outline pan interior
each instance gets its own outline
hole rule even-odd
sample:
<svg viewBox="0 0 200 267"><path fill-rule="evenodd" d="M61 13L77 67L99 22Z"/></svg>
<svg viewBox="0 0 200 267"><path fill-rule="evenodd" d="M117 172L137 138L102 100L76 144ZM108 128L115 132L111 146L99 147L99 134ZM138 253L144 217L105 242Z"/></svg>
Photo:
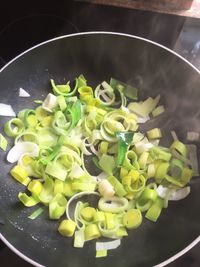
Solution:
<svg viewBox="0 0 200 267"><path fill-rule="evenodd" d="M165 115L158 118L156 123L161 129L166 137L165 142L170 142L170 131L174 130L182 141L186 142L187 131L193 131L200 132L200 115L199 111L200 87L200 76L198 72L182 59L171 52L161 47L141 39L117 34L95 33L91 34L79 34L68 37L57 39L39 46L31 50L19 57L0 72L0 98L2 103L11 104L16 113L23 108L34 107L33 99L43 99L50 90L50 79L52 78L61 83L72 80L80 74L84 75L93 87L104 80L108 80L112 77L138 87L140 98L144 99L149 96L161 95L161 102L166 108ZM73 249L73 240L61 237L57 232L58 222L49 220L47 209L35 222L27 218L35 208L25 208L18 202L17 193L25 189L9 177L10 165L6 163L5 154L1 152L0 193L0 216L2 223L0 223L0 230L4 237L23 254L44 266L63 266L67 267L106 266L110 265L116 267L153 266L169 258L191 243L200 234L200 215L199 210L200 197L199 193L200 187L199 177L195 177L191 184L191 194L184 200L169 204L169 208L164 210L158 222L154 223L145 220L141 227L136 230L130 232L128 237L123 239L120 247L110 252L108 258L95 259L95 242L86 243L83 249ZM31 93L31 98L24 99L17 96L20 86ZM1 118L1 132L3 132L3 126L8 118ZM199 145L197 141L196 146L199 152Z"/></svg>

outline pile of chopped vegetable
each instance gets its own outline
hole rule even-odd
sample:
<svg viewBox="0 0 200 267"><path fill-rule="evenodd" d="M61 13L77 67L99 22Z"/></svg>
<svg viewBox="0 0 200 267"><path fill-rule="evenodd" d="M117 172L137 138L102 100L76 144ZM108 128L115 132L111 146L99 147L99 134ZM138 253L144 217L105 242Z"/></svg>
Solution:
<svg viewBox="0 0 200 267"><path fill-rule="evenodd" d="M74 247L81 248L85 242L102 237L114 239L114 241L96 243L96 257L106 256L108 250L117 248L120 244L120 239L128 235L129 231L140 226L144 218L153 222L157 221L163 209L168 207L168 200L178 200L187 196L190 192L189 183L193 173L188 147L175 137L169 147L160 146L160 142L163 134L159 128L150 129L145 133L140 133L139 124L161 115L165 110L163 105L159 105L160 95L154 98L150 97L143 101L138 101L138 92L136 88L118 81L112 78L108 84L105 80L94 89L88 85L84 76L80 75L75 81L72 87L69 81L66 85L55 84L54 80L50 80L53 93L49 93L43 101L37 101L36 109L23 109L12 119L5 124L4 130L7 135L14 139L14 146L8 151L7 158L8 162L17 164L10 171L12 177L24 186L24 192L19 192L18 198L26 207L30 207L41 204L29 218L34 219L43 212L42 203L49 211L49 218L53 220L59 220L58 231L63 237L74 237ZM97 199L97 205L93 206L81 199L85 196L94 195ZM90 165L93 164L93 169L99 170L99 175L90 174L85 159L90 158ZM2 148L6 150L6 140L1 134L0 139ZM72 211L72 201L75 207ZM29 193L24 193L27 188ZM25 97L29 96L25 91Z"/></svg>

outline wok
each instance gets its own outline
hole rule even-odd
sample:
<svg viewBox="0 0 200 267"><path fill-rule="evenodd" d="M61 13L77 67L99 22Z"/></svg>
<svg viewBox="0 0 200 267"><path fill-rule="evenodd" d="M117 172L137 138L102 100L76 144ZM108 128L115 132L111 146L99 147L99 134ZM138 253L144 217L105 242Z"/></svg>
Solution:
<svg viewBox="0 0 200 267"><path fill-rule="evenodd" d="M200 75L198 70L188 62L172 51L151 41L134 36L115 33L96 32L92 33L83 33L59 37L43 43L28 50L14 59L3 68L0 73L0 102L10 104L17 113L22 108L34 106L33 99L42 99L50 90L50 78L54 78L58 84L73 79L82 73L93 86L104 80L108 80L112 77L137 86L141 98L161 94L161 103L165 105L166 111L164 115L157 119L156 123L161 129L166 137L165 142L170 142L170 131L174 130L180 139L185 143L187 130L200 132L200 114L199 110L200 88ZM165 265L182 254L199 241L200 227L200 182L199 177L194 178L191 184L191 194L183 200L171 203L163 212L157 223L144 220L143 225L136 230L130 231L129 236L123 239L120 247L109 252L109 256L105 258L95 259L95 241L86 243L83 249L75 249L71 238L65 238L59 235L57 231L58 222L48 220L47 210L35 221L27 218L35 208L25 208L18 202L17 193L25 188L11 179L8 173L11 167L5 160L5 154L1 152L0 193L0 227L1 239L18 255L36 266L83 267L94 266L98 267L105 266L125 267ZM31 98L26 99L17 97L20 86L31 93ZM3 132L3 125L7 119L1 117L1 132ZM199 152L199 142L195 143Z"/></svg>

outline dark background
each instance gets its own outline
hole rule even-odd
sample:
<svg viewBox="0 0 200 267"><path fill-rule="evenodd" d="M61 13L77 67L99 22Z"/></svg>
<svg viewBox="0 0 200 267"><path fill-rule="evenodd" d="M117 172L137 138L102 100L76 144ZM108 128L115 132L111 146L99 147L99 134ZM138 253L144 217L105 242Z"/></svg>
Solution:
<svg viewBox="0 0 200 267"><path fill-rule="evenodd" d="M126 33L136 35L150 39L166 46L174 50L186 58L200 70L200 20L197 19L159 13L148 12L114 7L104 6L82 3L75 1L59 0L61 1L21 1L7 1L1 6L0 23L0 67L8 62L13 58L25 50L39 43L54 37L72 33L88 31L110 31ZM31 266L22 260L12 252L0 241L0 266L25 267ZM199 257L200 246L198 245L179 259L169 265L170 267L181 266L190 266L195 267L200 266L200 255Z"/></svg>

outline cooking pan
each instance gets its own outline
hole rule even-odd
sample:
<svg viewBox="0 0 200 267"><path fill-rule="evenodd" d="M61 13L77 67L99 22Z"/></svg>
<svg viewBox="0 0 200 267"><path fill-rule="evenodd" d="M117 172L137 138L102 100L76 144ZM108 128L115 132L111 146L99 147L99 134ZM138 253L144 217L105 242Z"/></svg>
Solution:
<svg viewBox="0 0 200 267"><path fill-rule="evenodd" d="M104 80L108 80L112 77L135 86L139 89L140 99L150 96L161 95L161 102L166 108L166 113L157 120L157 124L161 129L166 137L166 144L170 139L170 131L174 130L182 141L187 143L186 137L188 131L200 132L200 114L199 110L200 90L200 74L198 70L184 59L172 51L162 46L148 40L134 36L116 33L97 32L68 35L56 38L38 45L21 54L6 65L0 72L0 102L10 104L16 112L27 107L34 107L33 99L43 99L50 90L50 79L54 78L57 83L62 83L68 80L72 80L82 73L93 86ZM175 202L170 202L169 207L163 211L159 219L156 223L145 220L140 228L129 233L128 237L123 239L120 247L109 252L109 256L105 258L95 259L95 241L86 243L83 249L74 249L72 238L64 238L57 233L58 221L49 221L47 209L36 221L27 218L35 208L26 208L18 201L17 194L25 188L9 177L10 164L6 164L5 153L1 153L0 176L0 237L13 251L35 266L83 267L94 266L99 267L106 266L124 267L165 265L185 252L199 241L200 227L200 178L195 176L191 183L191 194L183 200ZM31 98L18 98L18 91L20 87L30 92ZM1 133L6 119L1 117ZM195 144L199 152L199 144L198 140Z"/></svg>

